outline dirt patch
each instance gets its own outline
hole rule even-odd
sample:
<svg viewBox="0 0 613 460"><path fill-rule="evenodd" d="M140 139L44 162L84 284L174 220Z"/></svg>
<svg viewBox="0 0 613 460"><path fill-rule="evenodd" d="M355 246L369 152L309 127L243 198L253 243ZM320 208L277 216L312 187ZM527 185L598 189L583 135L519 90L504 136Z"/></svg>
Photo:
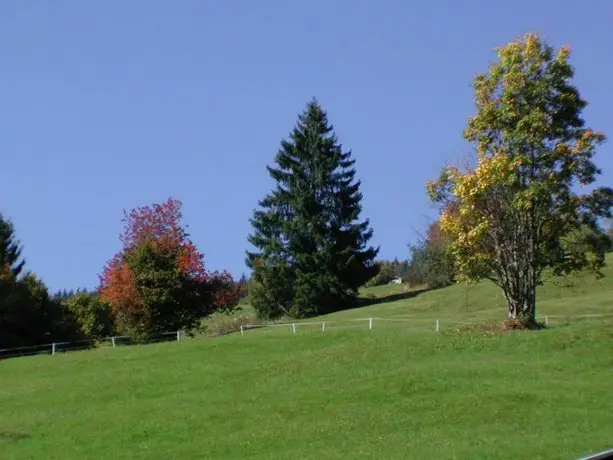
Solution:
<svg viewBox="0 0 613 460"><path fill-rule="evenodd" d="M29 437L29 434L22 432L16 431L12 431L0 430L0 442L5 441L14 441L27 438Z"/></svg>
<svg viewBox="0 0 613 460"><path fill-rule="evenodd" d="M479 332L501 332L518 331L541 330L546 328L546 325L535 320L510 319L496 323L476 324L463 326L457 329L458 332L478 331Z"/></svg>

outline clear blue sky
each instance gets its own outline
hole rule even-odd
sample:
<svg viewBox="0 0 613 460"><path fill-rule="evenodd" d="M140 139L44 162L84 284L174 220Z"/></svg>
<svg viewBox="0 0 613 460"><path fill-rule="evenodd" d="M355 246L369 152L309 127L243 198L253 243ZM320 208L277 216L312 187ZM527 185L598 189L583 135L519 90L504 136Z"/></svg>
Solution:
<svg viewBox="0 0 613 460"><path fill-rule="evenodd" d="M572 44L577 84L590 105L585 114L589 124L612 137L595 160L604 170L602 182L613 183L613 94L611 87L613 28L613 4L610 0L570 1L495 1L323 0L299 1L177 0L86 1L82 0L4 0L0 5L0 184L0 211L14 221L29 265L52 289L96 286L102 266L118 249L122 210L174 197L183 201L185 220L210 269L228 268L236 277L243 271L251 211L272 185L265 170L306 102L315 95L325 107L343 145L353 150L364 197L364 216L370 218L375 231L373 243L381 246L381 258L403 257L433 211L426 198L424 184L445 163L471 150L460 136L467 117L473 113L471 79L494 59L493 49L529 31L538 31L556 46Z"/></svg>

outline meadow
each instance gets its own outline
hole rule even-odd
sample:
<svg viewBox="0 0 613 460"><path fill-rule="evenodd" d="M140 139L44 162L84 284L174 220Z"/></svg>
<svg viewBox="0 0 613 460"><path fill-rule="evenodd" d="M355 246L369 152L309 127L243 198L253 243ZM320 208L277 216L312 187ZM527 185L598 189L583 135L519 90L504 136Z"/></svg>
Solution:
<svg viewBox="0 0 613 460"><path fill-rule="evenodd" d="M203 338L150 345L110 348L4 360L0 362L0 459L40 459L295 458L308 459L413 458L530 459L576 458L613 447L613 353L613 269L607 267L605 280L596 280L586 274L551 280L539 290L538 318L548 317L549 328L539 331L492 332L463 330L466 324L499 321L505 318L504 300L494 286L484 283L468 287L461 285L435 291L417 290L406 292L393 284L364 291L363 306L299 323L294 335L290 327L260 328L213 338ZM249 321L250 312L247 306L235 322ZM365 318L375 318L370 331ZM437 318L441 332L434 332Z"/></svg>

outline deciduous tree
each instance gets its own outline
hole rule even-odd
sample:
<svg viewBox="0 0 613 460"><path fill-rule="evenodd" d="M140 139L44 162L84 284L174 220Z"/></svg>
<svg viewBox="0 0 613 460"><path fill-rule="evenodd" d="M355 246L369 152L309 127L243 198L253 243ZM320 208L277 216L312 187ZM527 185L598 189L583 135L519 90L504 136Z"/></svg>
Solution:
<svg viewBox="0 0 613 460"><path fill-rule="evenodd" d="M416 279L412 280L413 283L426 284L429 288L436 289L448 286L454 283L456 279L457 273L453 255L450 250L449 241L440 228L440 224L438 220L429 225L426 238L417 244L410 247L411 272Z"/></svg>
<svg viewBox="0 0 613 460"><path fill-rule="evenodd" d="M101 276L100 296L102 300L110 305L118 328L130 334L145 337L153 333L173 330L193 328L201 317L218 310L231 310L238 302L238 293L228 272L208 272L204 267L203 256L194 245L181 223L181 201L170 199L163 203L140 207L124 214L124 229L120 237L123 244L123 250L109 261Z"/></svg>
<svg viewBox="0 0 613 460"><path fill-rule="evenodd" d="M477 161L475 168L462 169L446 167L438 180L428 184L429 195L437 202L455 201L459 208L458 214L443 213L440 219L442 229L452 237L452 247L460 273L467 280L489 279L500 286L507 300L509 318L522 317L534 322L536 307L536 287L542 282L545 271L561 275L588 267L598 273L604 262L604 255L597 246L573 245L566 244L568 238L585 227L598 233L598 218L611 216L613 190L606 187L594 188L589 193L578 193L576 185L588 186L594 184L600 172L592 160L597 148L606 138L603 134L585 126L581 113L587 104L572 83L574 71L569 62L570 48L564 47L557 52L535 34L528 34L521 40L514 41L498 50L498 60L474 80L476 115L470 118L463 136L476 147Z"/></svg>
<svg viewBox="0 0 613 460"><path fill-rule="evenodd" d="M97 293L92 293L84 291L80 291L61 300L62 304L73 314L78 325L84 336L90 339L101 339L112 335L113 331L113 320L109 305L102 302Z"/></svg>

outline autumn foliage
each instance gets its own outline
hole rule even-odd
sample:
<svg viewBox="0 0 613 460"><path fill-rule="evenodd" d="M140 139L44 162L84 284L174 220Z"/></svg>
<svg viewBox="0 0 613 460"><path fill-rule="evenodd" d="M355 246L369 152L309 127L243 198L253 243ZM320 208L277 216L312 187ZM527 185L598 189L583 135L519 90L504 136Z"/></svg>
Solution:
<svg viewBox="0 0 613 460"><path fill-rule="evenodd" d="M217 310L230 310L238 303L238 293L228 272L208 272L205 268L202 254L198 250L181 224L181 201L169 199L164 203L140 207L124 214L124 228L120 238L124 248L106 264L100 279L100 298L109 304L119 330L140 334L159 332L168 328L175 329L192 328L200 318Z"/></svg>
<svg viewBox="0 0 613 460"><path fill-rule="evenodd" d="M536 287L541 284L545 273L565 275L588 267L599 274L604 262L603 245L587 244L600 241L599 219L611 216L613 189L606 187L593 188L589 193L578 193L576 185L593 186L601 172L592 161L597 148L605 139L604 135L585 126L582 111L587 105L571 82L574 71L568 60L570 49L564 46L557 52L534 33L498 49L498 60L474 80L476 114L469 119L464 137L477 151L476 165L463 170L453 167L444 168L439 179L428 184L428 194L437 203L455 202L455 207L445 209L440 218L440 229L449 236L460 278L469 281L489 279L500 287L507 300L510 318L524 318L534 323L536 312ZM584 229L591 236L580 244L568 244Z"/></svg>

